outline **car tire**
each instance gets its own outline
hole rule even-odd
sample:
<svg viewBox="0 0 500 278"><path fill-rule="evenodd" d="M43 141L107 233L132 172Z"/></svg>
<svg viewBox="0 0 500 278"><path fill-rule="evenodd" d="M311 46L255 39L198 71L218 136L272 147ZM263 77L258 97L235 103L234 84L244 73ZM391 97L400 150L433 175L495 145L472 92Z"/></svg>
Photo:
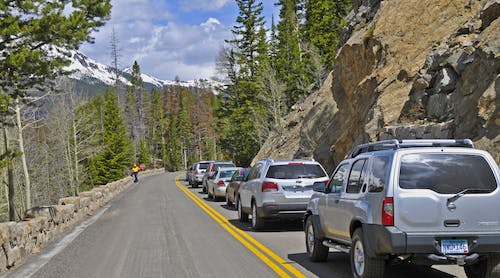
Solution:
<svg viewBox="0 0 500 278"><path fill-rule="evenodd" d="M329 248L323 245L321 239L316 238L315 233L315 228L312 220L312 216L308 216L306 220L305 230L306 251L309 258L312 262L322 262L326 261L329 253Z"/></svg>
<svg viewBox="0 0 500 278"><path fill-rule="evenodd" d="M215 189L214 187L212 194L212 199L214 202L217 201L218 198L217 197L215 193Z"/></svg>
<svg viewBox="0 0 500 278"><path fill-rule="evenodd" d="M209 199L213 197L212 196L208 187L207 185L207 191L206 189L208 196Z"/></svg>
<svg viewBox="0 0 500 278"><path fill-rule="evenodd" d="M198 182L196 181L195 180L192 184L192 188L198 188Z"/></svg>
<svg viewBox="0 0 500 278"><path fill-rule="evenodd" d="M495 256L491 255L484 258L473 264L464 266L464 271L467 277L472 278L470 277L479 278L500 278L500 256Z"/></svg>
<svg viewBox="0 0 500 278"><path fill-rule="evenodd" d="M364 241L364 237L362 229L358 227L354 232L352 236L352 246L350 252L351 269L354 278L368 278L383 277L384 275L386 265L386 261L382 259L374 257L370 257L365 251L366 249L366 245Z"/></svg>
<svg viewBox="0 0 500 278"><path fill-rule="evenodd" d="M204 194L208 193L207 187L202 183L202 193L206 193Z"/></svg>
<svg viewBox="0 0 500 278"><path fill-rule="evenodd" d="M231 201L230 201L228 193L226 192L225 196L226 198L226 204L228 207L232 207L233 206L233 202Z"/></svg>
<svg viewBox="0 0 500 278"><path fill-rule="evenodd" d="M247 222L248 220L248 214L244 212L240 199L238 197L237 204L238 213L238 217L240 221L241 222Z"/></svg>
<svg viewBox="0 0 500 278"><path fill-rule="evenodd" d="M264 226L264 219L260 217L260 216L258 213L257 207L254 200L253 202L252 200L252 228L255 230L259 230L263 228Z"/></svg>

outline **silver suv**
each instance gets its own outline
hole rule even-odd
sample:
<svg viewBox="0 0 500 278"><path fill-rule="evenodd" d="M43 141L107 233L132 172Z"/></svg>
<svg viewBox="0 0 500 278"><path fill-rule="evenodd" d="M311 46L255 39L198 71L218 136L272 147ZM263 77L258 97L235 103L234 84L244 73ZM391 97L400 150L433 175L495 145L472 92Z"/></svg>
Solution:
<svg viewBox="0 0 500 278"><path fill-rule="evenodd" d="M298 218L302 217L306 209L309 199L313 193L313 184L316 182L328 183L328 177L323 167L317 162L313 160L298 160L276 161L270 159L257 162L251 169L248 175L246 182L241 185L236 202L240 221L247 221L250 213L252 216L252 225L254 229L259 229L263 227L265 219L275 218L292 217Z"/></svg>
<svg viewBox="0 0 500 278"><path fill-rule="evenodd" d="M353 277L382 277L387 264L405 261L426 265L443 264L455 264L463 267L468 277L500 277L500 172L497 164L488 152L475 149L471 141L466 140L393 140L365 144L354 148L347 158L338 165L326 187L323 183L314 183L315 193L309 202L304 221L306 248L309 258L314 261L325 261L330 247L350 253Z"/></svg>

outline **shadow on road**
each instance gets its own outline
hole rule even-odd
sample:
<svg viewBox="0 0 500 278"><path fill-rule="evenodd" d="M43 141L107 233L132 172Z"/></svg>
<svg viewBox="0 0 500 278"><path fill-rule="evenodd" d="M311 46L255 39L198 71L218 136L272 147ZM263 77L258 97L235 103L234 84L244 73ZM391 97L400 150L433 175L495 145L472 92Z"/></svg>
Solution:
<svg viewBox="0 0 500 278"><path fill-rule="evenodd" d="M313 273L319 277L352 277L350 266L349 254L338 252L330 252L326 262L311 262L305 252L303 253L289 254L288 259L300 265L304 268ZM388 266L384 277L389 278L397 278L401 277L410 278L418 278L422 277L431 278L450 278L455 276L427 266L419 266L409 263L403 263L396 265Z"/></svg>
<svg viewBox="0 0 500 278"><path fill-rule="evenodd" d="M300 220L293 221L287 220L276 221L270 222L266 222L265 227L259 231L255 231L251 226L251 222L242 222L237 219L231 219L228 221L238 228L244 231L261 232L280 232L299 231L303 231L302 225L302 221Z"/></svg>

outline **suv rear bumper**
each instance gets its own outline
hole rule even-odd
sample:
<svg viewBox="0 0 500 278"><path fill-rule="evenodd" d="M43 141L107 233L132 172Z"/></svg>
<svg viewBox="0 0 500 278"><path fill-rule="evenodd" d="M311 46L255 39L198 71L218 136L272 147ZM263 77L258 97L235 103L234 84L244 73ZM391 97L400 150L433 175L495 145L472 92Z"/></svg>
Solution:
<svg viewBox="0 0 500 278"><path fill-rule="evenodd" d="M268 203L264 203L262 207L258 208L259 215L263 218L303 218L305 212L307 208L307 203L285 204Z"/></svg>
<svg viewBox="0 0 500 278"><path fill-rule="evenodd" d="M407 233L401 231L395 227L369 224L363 224L363 228L366 241L369 245L370 251L377 255L390 254L437 254L441 255L441 248L440 243L442 239L467 239L469 250L468 254L477 253L500 253L500 233L452 233L448 234L444 233L425 234Z"/></svg>

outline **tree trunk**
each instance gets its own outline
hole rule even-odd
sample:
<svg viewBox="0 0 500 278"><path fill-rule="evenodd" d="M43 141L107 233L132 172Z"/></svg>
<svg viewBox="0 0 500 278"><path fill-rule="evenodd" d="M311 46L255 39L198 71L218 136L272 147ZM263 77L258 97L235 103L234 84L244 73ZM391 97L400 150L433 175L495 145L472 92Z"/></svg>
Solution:
<svg viewBox="0 0 500 278"><path fill-rule="evenodd" d="M23 128L21 118L21 109L19 99L16 99L15 102L16 124L17 124L18 132L19 150L21 154L20 156L22 164L23 172L25 180L25 184L26 210L31 209L31 186L29 174L27 164L25 151L24 147L23 132Z"/></svg>
<svg viewBox="0 0 500 278"><path fill-rule="evenodd" d="M15 216L14 195L14 182L12 158L9 154L10 151L9 148L7 132L7 127L3 127L4 143L4 148L5 154L9 156L7 159L9 160L8 163L7 169L8 177L7 185L8 189L8 207L9 221L15 221Z"/></svg>
<svg viewBox="0 0 500 278"><path fill-rule="evenodd" d="M74 191L75 196L79 196L79 173L78 160L79 162L78 153L77 135L76 128L75 117L73 117L72 122L73 143L74 144L73 148L74 168L74 177L75 181L74 186L75 186Z"/></svg>

